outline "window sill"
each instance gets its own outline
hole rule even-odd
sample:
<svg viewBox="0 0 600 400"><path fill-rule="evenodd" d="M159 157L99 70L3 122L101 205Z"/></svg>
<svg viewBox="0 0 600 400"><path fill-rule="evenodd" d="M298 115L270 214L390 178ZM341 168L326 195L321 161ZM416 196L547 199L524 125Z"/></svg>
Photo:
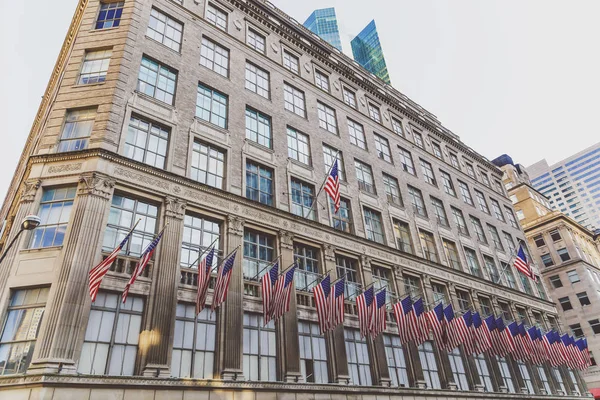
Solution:
<svg viewBox="0 0 600 400"><path fill-rule="evenodd" d="M176 54L180 56L181 56L181 48L182 44L181 43L179 44L180 50L175 50L156 40L146 35L145 34L145 38L153 42L158 44Z"/></svg>
<svg viewBox="0 0 600 400"><path fill-rule="evenodd" d="M359 192L372 198L377 199L378 197L376 193L369 192L362 189L359 189Z"/></svg>
<svg viewBox="0 0 600 400"><path fill-rule="evenodd" d="M253 146L264 151L274 154L276 152L271 148L267 147L256 142L247 138L245 140L248 144Z"/></svg>
<svg viewBox="0 0 600 400"><path fill-rule="evenodd" d="M269 102L272 103L272 100L270 96L270 91L269 93L269 97L265 97L262 95L249 89L245 87L246 88L244 88L246 92L251 93L259 97L259 98Z"/></svg>
<svg viewBox="0 0 600 400"><path fill-rule="evenodd" d="M148 101L156 104L160 106L165 107L171 110L175 110L175 106L172 104L166 103L144 93L143 93L136 89L134 92L136 94L141 98L142 98Z"/></svg>
<svg viewBox="0 0 600 400"><path fill-rule="evenodd" d="M223 133L228 134L230 133L228 129L229 128L224 128L199 118L200 117L194 116L194 120L198 123L202 125L206 126L219 131Z"/></svg>
<svg viewBox="0 0 600 400"><path fill-rule="evenodd" d="M120 28L120 25L115 27L115 26L108 28L100 28L98 29L94 28L90 29L90 32L93 33L100 33L100 32L104 33L108 31L116 30ZM95 23L94 24L95 26Z"/></svg>
<svg viewBox="0 0 600 400"><path fill-rule="evenodd" d="M104 82L100 82L85 84L76 84L71 86L72 89L82 88L85 87L87 88L96 86L100 86L106 84L106 81L102 81Z"/></svg>
<svg viewBox="0 0 600 400"><path fill-rule="evenodd" d="M290 157L288 157L289 162L290 162L298 166L308 170L313 171L314 169L312 165L306 164L302 162L297 160Z"/></svg>
<svg viewBox="0 0 600 400"><path fill-rule="evenodd" d="M51 246L47 247L33 248L21 249L18 254L29 254L36 253L44 251L50 251L55 250L55 251L63 249L63 245L59 245L61 246Z"/></svg>

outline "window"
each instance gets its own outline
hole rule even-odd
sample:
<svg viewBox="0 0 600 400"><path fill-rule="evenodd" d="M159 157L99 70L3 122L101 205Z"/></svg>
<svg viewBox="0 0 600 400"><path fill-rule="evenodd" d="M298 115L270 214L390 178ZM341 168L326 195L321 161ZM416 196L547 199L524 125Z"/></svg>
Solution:
<svg viewBox="0 0 600 400"><path fill-rule="evenodd" d="M300 360L301 372L305 382L314 383L329 383L327 368L327 363L326 340L324 335L320 333L320 329L318 324L306 321L298 321L300 352Z"/></svg>
<svg viewBox="0 0 600 400"><path fill-rule="evenodd" d="M216 332L216 315L207 308L203 309L197 316L195 312L195 305L178 303L176 309L176 315L171 364L171 377L188 378L213 379L213 372Z"/></svg>
<svg viewBox="0 0 600 400"><path fill-rule="evenodd" d="M245 83L245 88L265 98L270 98L270 88L269 90L270 75L267 71L253 64L246 62Z"/></svg>
<svg viewBox="0 0 600 400"><path fill-rule="evenodd" d="M459 162L457 157L456 154L452 153L449 153L450 158L451 162L451 165L455 168L460 170Z"/></svg>
<svg viewBox="0 0 600 400"><path fill-rule="evenodd" d="M558 299L561 306L564 312L565 311L572 310L573 308L571 303L569 299L569 297L563 297Z"/></svg>
<svg viewBox="0 0 600 400"><path fill-rule="evenodd" d="M345 276L345 296L347 299L354 298L359 294L360 286L358 282L356 260L341 256L336 255L336 269L338 276Z"/></svg>
<svg viewBox="0 0 600 400"><path fill-rule="evenodd" d="M10 301L6 313L6 318L0 340L0 375L20 374L25 373L31 361L40 326L42 321L49 292L49 288L38 288L34 289L27 289L13 290L10 297Z"/></svg>
<svg viewBox="0 0 600 400"><path fill-rule="evenodd" d="M153 8L150 15L149 25L146 32L146 35L151 38L178 52L180 52L182 35L183 25L165 14Z"/></svg>
<svg viewBox="0 0 600 400"><path fill-rule="evenodd" d="M525 363L521 361L516 361L520 371L528 393L531 394L535 394L535 390L534 389L532 380L527 367Z"/></svg>
<svg viewBox="0 0 600 400"><path fill-rule="evenodd" d="M162 102L173 105L177 78L177 73L173 70L166 66L158 63L143 56L138 77L137 90Z"/></svg>
<svg viewBox="0 0 600 400"><path fill-rule="evenodd" d="M423 217L427 217L427 213L421 191L411 186L408 186L408 191L409 199L415 213Z"/></svg>
<svg viewBox="0 0 600 400"><path fill-rule="evenodd" d="M507 263L501 262L502 269L505 273L505 277L508 288L509 287L513 289L517 289L517 286L514 274L513 273L511 268Z"/></svg>
<svg viewBox="0 0 600 400"><path fill-rule="evenodd" d="M276 338L274 321L272 319L265 327L263 320L262 315L255 313L244 312L243 321L244 326L243 331L243 369L244 375L250 381L276 381Z"/></svg>
<svg viewBox="0 0 600 400"><path fill-rule="evenodd" d="M519 226L511 209L510 208L505 206L505 210L509 220L510 224L513 228L519 229Z"/></svg>
<svg viewBox="0 0 600 400"><path fill-rule="evenodd" d="M432 197L431 196L431 200L433 207L434 213L436 217L436 221L437 221L439 225L447 227L449 227L449 223L448 220L442 201L436 198Z"/></svg>
<svg viewBox="0 0 600 400"><path fill-rule="evenodd" d="M120 294L100 291L92 304L78 366L78 373L85 374L100 375L134 376L144 305L144 301L142 298L131 295L127 298L126 302L122 304Z"/></svg>
<svg viewBox="0 0 600 400"><path fill-rule="evenodd" d="M379 107L378 106L374 104L369 102L368 105L369 115L371 119L378 123L381 123L381 119Z"/></svg>
<svg viewBox="0 0 600 400"><path fill-rule="evenodd" d="M587 295L587 292L584 291L576 294L581 306L586 306L591 304L591 303Z"/></svg>
<svg viewBox="0 0 600 400"><path fill-rule="evenodd" d="M487 226L493 243L496 250L504 251L504 248L501 241L499 234L497 230L494 226L488 224Z"/></svg>
<svg viewBox="0 0 600 400"><path fill-rule="evenodd" d="M208 3L206 10L206 19L214 25L223 31L227 31L227 23L228 17L227 13L218 8L213 6L213 4Z"/></svg>
<svg viewBox="0 0 600 400"><path fill-rule="evenodd" d="M484 256L484 262L489 274L490 280L495 283L499 283L500 281L500 276L497 267L493 258L488 256Z"/></svg>
<svg viewBox="0 0 600 400"><path fill-rule="evenodd" d="M81 110L75 110L67 111L65 122L61 134L60 140L58 144L58 152L76 151L87 148L88 140L90 138L96 115L96 109L85 109Z"/></svg>
<svg viewBox="0 0 600 400"><path fill-rule="evenodd" d="M558 288L563 287L562 281L558 275L552 275L554 276L550 276L549 279L550 282L554 288Z"/></svg>
<svg viewBox="0 0 600 400"><path fill-rule="evenodd" d="M166 160L169 135L169 131L165 128L151 122L131 116L124 149L124 155L129 158L152 166L157 168L164 169Z"/></svg>
<svg viewBox="0 0 600 400"><path fill-rule="evenodd" d="M320 279L318 274L319 270L319 253L318 249L302 244L294 243L294 259L296 262L298 267L295 273L295 279L296 289L306 291L311 291L316 286Z"/></svg>
<svg viewBox="0 0 600 400"><path fill-rule="evenodd" d="M550 387L548 378L545 372L545 370L543 366L537 366L538 374L544 390L546 394L550 395L552 392Z"/></svg>
<svg viewBox="0 0 600 400"><path fill-rule="evenodd" d="M76 192L76 187L64 187L60 188L52 188L44 189L38 213L41 220L40 225L32 232L29 248L43 248L62 245L67 228L69 218Z"/></svg>
<svg viewBox="0 0 600 400"><path fill-rule="evenodd" d="M371 168L370 166L359 161L355 159L355 169L356 175L358 182L359 189L365 191L369 193L376 194L372 172Z"/></svg>
<svg viewBox="0 0 600 400"><path fill-rule="evenodd" d="M520 321L526 324L529 324L529 320L526 313L525 309L520 307L515 307L515 308L517 315L517 321Z"/></svg>
<svg viewBox="0 0 600 400"><path fill-rule="evenodd" d="M246 138L252 141L268 148L272 148L271 118L268 116L252 109L246 107Z"/></svg>
<svg viewBox="0 0 600 400"><path fill-rule="evenodd" d="M438 258L436 246L434 237L432 233L421 230L420 229L419 234L420 240L424 256L428 260L434 262L438 262Z"/></svg>
<svg viewBox="0 0 600 400"><path fill-rule="evenodd" d="M227 96L219 92L209 88L199 83L197 92L196 111L196 117L208 122L209 122L222 128L227 128L227 116L228 100Z"/></svg>
<svg viewBox="0 0 600 400"><path fill-rule="evenodd" d="M405 360L404 353L400 342L400 338L396 335L383 334L383 338L387 360L389 374L391 381L391 387L409 387L406 361Z"/></svg>
<svg viewBox="0 0 600 400"><path fill-rule="evenodd" d="M510 372L510 370L506 358L497 356L496 357L499 365L500 373L503 382L503 386L507 388L509 393L516 393L515 389Z"/></svg>
<svg viewBox="0 0 600 400"><path fill-rule="evenodd" d="M567 272L567 275L571 283L575 283L580 282L580 279L577 272L574 270L572 270Z"/></svg>
<svg viewBox="0 0 600 400"><path fill-rule="evenodd" d="M266 41L265 37L254 30L252 29L248 29L247 36L247 43L250 47L259 52L264 54L265 52L265 45Z"/></svg>
<svg viewBox="0 0 600 400"><path fill-rule="evenodd" d="M314 186L294 178L291 178L291 212L296 215L306 218L314 220L316 215L313 205L313 203L315 196Z"/></svg>
<svg viewBox="0 0 600 400"><path fill-rule="evenodd" d="M573 335L577 338L583 337L584 335L583 331L580 324L578 322L577 324L569 325L569 327L573 333Z"/></svg>
<svg viewBox="0 0 600 400"><path fill-rule="evenodd" d="M422 136L422 134L413 129L413 133L414 141L417 146L421 148L424 148L424 144Z"/></svg>
<svg viewBox="0 0 600 400"><path fill-rule="evenodd" d="M519 221L520 221L526 218L525 217L525 216L523 211L521 210L516 210L516 214Z"/></svg>
<svg viewBox="0 0 600 400"><path fill-rule="evenodd" d="M544 266L549 267L554 265L553 259L552 258L550 254L542 254L541 257L542 263L543 261Z"/></svg>
<svg viewBox="0 0 600 400"><path fill-rule="evenodd" d="M402 167L404 171L413 175L416 175L412 158L411 153L406 150L402 148L400 148L400 160Z"/></svg>
<svg viewBox="0 0 600 400"><path fill-rule="evenodd" d="M490 199L494 213L495 216L499 221L506 222L503 214L501 210L500 205L498 201L494 199Z"/></svg>
<svg viewBox="0 0 600 400"><path fill-rule="evenodd" d="M345 344L348 363L348 367L351 384L365 386L371 386L372 384L370 368L370 363L366 338L362 338L358 329L356 329L345 327L344 330Z"/></svg>
<svg viewBox="0 0 600 400"><path fill-rule="evenodd" d="M329 92L329 77L317 70L315 70L315 85L319 88L327 92Z"/></svg>
<svg viewBox="0 0 600 400"><path fill-rule="evenodd" d="M351 207L350 200L344 198L340 198L340 207L335 214L335 207L332 201L329 199L330 207L330 212L332 219L332 227L335 229L350 233L352 233L352 220Z"/></svg>
<svg viewBox="0 0 600 400"><path fill-rule="evenodd" d="M365 228L367 239L383 244L385 243L385 239L383 231L382 221L381 217L381 213L365 207L363 208L365 223Z"/></svg>
<svg viewBox="0 0 600 400"><path fill-rule="evenodd" d="M559 393L566 395L567 393L562 376L558 368L556 367L552 367L554 368L551 368L552 373L558 385L558 389L555 385L555 389L557 389Z"/></svg>
<svg viewBox="0 0 600 400"><path fill-rule="evenodd" d="M451 210L453 217L455 223L459 232L460 233L468 236L469 232L462 211L454 207L451 207Z"/></svg>
<svg viewBox="0 0 600 400"><path fill-rule="evenodd" d="M398 249L404 252L408 253L413 254L411 234L409 225L405 222L397 220L394 220L394 228L396 239Z"/></svg>
<svg viewBox="0 0 600 400"><path fill-rule="evenodd" d="M404 288L406 294L413 298L417 297L421 297L423 293L422 290L420 281L417 277L409 275L404 275Z"/></svg>
<svg viewBox="0 0 600 400"><path fill-rule="evenodd" d="M430 163L421 159L420 158L420 162L424 180L428 183L432 185L437 186L436 180L434 174L432 167Z"/></svg>
<svg viewBox="0 0 600 400"><path fill-rule="evenodd" d="M299 74L299 58L286 50L284 50L283 53L283 63L284 67L296 74Z"/></svg>
<svg viewBox="0 0 600 400"><path fill-rule="evenodd" d="M481 278L483 277L479 263L477 257L476 251L468 248L465 248L465 253L467 264L468 267L471 274Z"/></svg>
<svg viewBox="0 0 600 400"><path fill-rule="evenodd" d="M288 126L287 128L288 148L288 157L295 160L307 165L311 165L310 151L309 144L309 140L308 136L300 132L295 129Z"/></svg>
<svg viewBox="0 0 600 400"><path fill-rule="evenodd" d="M494 390L492 382L491 375L488 368L487 363L483 354L474 354L474 358L478 374L486 392L493 392Z"/></svg>
<svg viewBox="0 0 600 400"><path fill-rule="evenodd" d="M472 206L474 206L474 204L468 187L467 184L461 181L458 181L459 186L462 198L464 202Z"/></svg>
<svg viewBox="0 0 600 400"><path fill-rule="evenodd" d="M376 134L374 136L375 142L375 146L378 157L383 160L390 163L392 162L390 146L389 145L389 141L385 138Z"/></svg>
<svg viewBox="0 0 600 400"><path fill-rule="evenodd" d="M595 334L600 334L600 319L589 320L588 322L594 333Z"/></svg>
<svg viewBox="0 0 600 400"><path fill-rule="evenodd" d="M465 162L466 167L467 171L467 174L471 177L475 179L476 178L474 169L472 164Z"/></svg>
<svg viewBox="0 0 600 400"><path fill-rule="evenodd" d="M394 293L394 281L391 276L392 270L384 267L372 266L372 273L374 288L377 291L381 289L386 288L386 304L390 302L395 298Z"/></svg>
<svg viewBox="0 0 600 400"><path fill-rule="evenodd" d="M394 117L391 117L391 122L393 130L395 133L403 137L405 136L404 133L402 126L402 122Z"/></svg>
<svg viewBox="0 0 600 400"><path fill-rule="evenodd" d="M274 240L272 236L259 232L245 229L244 236L244 249L243 268L244 278L249 279L260 279L262 275L266 272L265 269L274 259Z"/></svg>
<svg viewBox="0 0 600 400"><path fill-rule="evenodd" d="M438 368L436 360L432 342L431 341L427 341L422 344L418 346L418 352L420 361L424 376L426 382L427 388L434 389L441 389L441 385L438 372Z"/></svg>
<svg viewBox="0 0 600 400"><path fill-rule="evenodd" d="M215 249L219 249L221 230L219 223L204 217L197 215L186 213L184 217L183 237L182 238L180 266L183 268L191 268L196 269L198 265L195 261L197 261L199 254L214 242ZM217 264L217 257L213 258L215 267Z"/></svg>
<svg viewBox="0 0 600 400"><path fill-rule="evenodd" d="M446 290L444 286L436 283L431 283L433 299L433 305L437 305L438 303L447 304L448 300L447 301Z"/></svg>
<svg viewBox="0 0 600 400"><path fill-rule="evenodd" d="M338 129L337 124L336 113L334 109L318 101L318 110L319 126L324 129L334 134L338 135Z"/></svg>
<svg viewBox="0 0 600 400"><path fill-rule="evenodd" d="M435 142L432 141L431 144L434 156L438 158L439 159L443 160L443 157L441 148L439 144Z"/></svg>
<svg viewBox="0 0 600 400"><path fill-rule="evenodd" d="M286 83L284 86L284 108L289 111L294 113L302 117L305 117L305 100L304 93L296 88L291 86Z"/></svg>
<svg viewBox="0 0 600 400"><path fill-rule="evenodd" d="M323 144L324 163L326 168L325 173L327 174L331 169L335 158L337 158L338 164L338 174L340 181L345 180L344 167L342 153L336 149L327 145Z"/></svg>
<svg viewBox="0 0 600 400"><path fill-rule="evenodd" d="M492 308L491 303L489 298L485 297L479 297L480 306L481 310L481 315L482 317L486 317L492 314Z"/></svg>
<svg viewBox="0 0 600 400"><path fill-rule="evenodd" d="M387 174L383 173L383 182L388 202L401 206L403 206L403 204L397 179Z"/></svg>
<svg viewBox="0 0 600 400"><path fill-rule="evenodd" d="M124 2L110 2L106 3L100 2L100 8L99 13L95 25L95 29L105 29L119 26L121 18L124 5Z"/></svg>
<svg viewBox="0 0 600 400"><path fill-rule="evenodd" d="M477 198L479 207L481 211L487 214L491 214L489 209L483 193L477 190L475 190L476 198Z"/></svg>
<svg viewBox="0 0 600 400"><path fill-rule="evenodd" d="M358 146L362 149L367 149L365 136L363 126L357 123L352 120L348 119L348 127L350 138L350 142L354 145Z"/></svg>
<svg viewBox="0 0 600 400"><path fill-rule="evenodd" d="M274 184L273 183L273 170L255 163L251 161L247 160L246 165L246 198L271 206L273 205Z"/></svg>
<svg viewBox="0 0 600 400"><path fill-rule="evenodd" d="M480 174L482 179L482 182L485 186L490 187L490 183L489 178L486 172L480 170Z"/></svg>
<svg viewBox="0 0 600 400"><path fill-rule="evenodd" d="M228 77L229 59L229 50L210 40L204 37L202 39L200 63L203 66L225 77Z"/></svg>
<svg viewBox="0 0 600 400"><path fill-rule="evenodd" d="M355 93L347 88L345 86L343 89L343 93L344 101L345 103L353 108L357 108L356 97Z"/></svg>
<svg viewBox="0 0 600 400"><path fill-rule="evenodd" d="M523 274L519 274L519 276L525 292L528 294L533 295L533 291L531 286L529 282L529 278Z"/></svg>
<svg viewBox="0 0 600 400"><path fill-rule="evenodd" d="M441 170L440 169L440 173L445 193L446 193L452 196L456 197L456 194L454 186L451 178L449 174Z"/></svg>
<svg viewBox="0 0 600 400"><path fill-rule="evenodd" d="M533 239L537 247L542 247L546 245L542 235L538 235L533 238Z"/></svg>
<svg viewBox="0 0 600 400"><path fill-rule="evenodd" d="M225 159L225 154L222 150L200 142L194 141L193 145L191 165L191 179L220 189L224 189Z"/></svg>
<svg viewBox="0 0 600 400"><path fill-rule="evenodd" d="M85 52L85 56L79 77L78 84L82 85L87 84L100 83L105 81L112 53L112 49L107 50L89 51Z"/></svg>
<svg viewBox="0 0 600 400"><path fill-rule="evenodd" d="M456 289L456 295L459 308L460 311L465 311L471 309L471 302L469 293L466 291Z"/></svg>
<svg viewBox="0 0 600 400"><path fill-rule="evenodd" d="M565 248L560 248L562 249L558 249L557 252L559 255L562 261L565 262L571 259L567 249Z"/></svg>
<svg viewBox="0 0 600 400"><path fill-rule="evenodd" d="M553 229L555 230L550 231L550 233L549 233L553 241L556 242L562 239L560 232L559 233L558 229Z"/></svg>
<svg viewBox="0 0 600 400"><path fill-rule="evenodd" d="M470 219L472 224L478 240L483 243L487 244L487 239L483 230L480 220L475 217L471 216L470 215Z"/></svg>
<svg viewBox="0 0 600 400"><path fill-rule="evenodd" d="M447 260L449 266L454 269L461 270L461 266L460 259L457 248L455 243L445 239L442 240L445 253Z"/></svg>
<svg viewBox="0 0 600 400"><path fill-rule="evenodd" d="M454 348L448 355L452 373L454 378L454 380L457 385L459 390L469 390L469 386L468 383L465 369L462 358L460 348Z"/></svg>

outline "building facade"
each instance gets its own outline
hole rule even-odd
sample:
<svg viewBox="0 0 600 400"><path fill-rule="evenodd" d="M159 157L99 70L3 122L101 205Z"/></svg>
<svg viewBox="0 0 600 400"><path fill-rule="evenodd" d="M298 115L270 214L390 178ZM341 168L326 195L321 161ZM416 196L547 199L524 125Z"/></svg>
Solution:
<svg viewBox="0 0 600 400"><path fill-rule="evenodd" d="M557 324L557 311L542 289L514 275L509 265L516 244L525 239L501 181L502 172L441 125L433 115L365 71L268 2L257 0L170 0L107 2L80 0L0 215L6 221L2 241L6 256L0 267L0 398L90 399L94 398L159 399L254 398L258 399L367 398L528 398L537 393L550 398L575 398L587 390L579 373L562 368L538 367L506 358L440 352L432 340L418 347L398 344L395 325L390 317L385 333L373 341L359 338L354 296L367 284L388 288L392 296L424 296L429 307L441 302L466 310L534 321L547 329ZM219 250L219 258L238 248L227 300L217 312L195 312L197 255L213 242ZM265 267L278 256L283 266L299 261L290 311L276 323L262 324L259 279ZM345 323L326 335L320 335L311 290L324 273L347 277ZM133 236L104 279L95 303L90 302L87 279L89 270L106 256L139 220ZM335 214L320 187L335 156L341 165L341 210ZM142 251L160 230L164 233L149 266L132 287L126 303L119 299ZM8 245L20 232L20 221L29 214L39 214L42 222L36 230L21 235L9 250Z"/></svg>
<svg viewBox="0 0 600 400"><path fill-rule="evenodd" d="M545 159L526 168L531 180L531 185L548 198L553 209L557 210L572 218L578 223L593 231L600 228L600 142L550 166Z"/></svg>
<svg viewBox="0 0 600 400"><path fill-rule="evenodd" d="M550 208L549 201L539 192L531 186L528 175L522 166L513 164L511 159L501 166L505 173L504 182L508 190L509 197L513 202L517 216L524 230L534 261L538 266L542 281L558 309L563 328L577 338L585 336L588 340L593 366L582 373L589 389L600 389L600 370L594 358L600 354L600 339L596 335L600 333L600 244L598 236L561 212Z"/></svg>
<svg viewBox="0 0 600 400"><path fill-rule="evenodd" d="M390 84L390 79L386 63L376 27L375 21L373 20L351 41L351 45L354 59L367 70L388 84Z"/></svg>
<svg viewBox="0 0 600 400"><path fill-rule="evenodd" d="M327 8L323 9L314 10L304 23L304 26L325 40L340 51L342 51L341 39L340 38L335 8Z"/></svg>

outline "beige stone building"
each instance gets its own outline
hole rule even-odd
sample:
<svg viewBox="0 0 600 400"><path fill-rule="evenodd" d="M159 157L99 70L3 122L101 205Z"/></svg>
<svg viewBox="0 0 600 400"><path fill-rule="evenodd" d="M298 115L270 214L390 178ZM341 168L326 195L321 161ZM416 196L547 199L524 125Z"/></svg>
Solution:
<svg viewBox="0 0 600 400"><path fill-rule="evenodd" d="M501 181L502 172L446 128L431 113L370 74L268 2L257 0L169 0L108 2L80 0L0 215L6 222L1 239L6 256L0 267L0 398L10 399L386 399L547 398L574 398L587 391L580 374L563 368L535 367L512 359L440 352L432 340L419 347L398 345L395 323L390 319L385 333L373 341L360 338L353 298L361 287L372 283L389 289L390 301L403 295L424 296L428 305L451 302L457 310L474 309L549 327L557 325L557 311L542 289L514 274L510 264L517 243L525 238ZM214 315L206 310L195 316L196 272L194 262L199 252L214 241L222 256L239 247L227 301ZM299 260L291 309L281 321L263 326L258 278L277 256L284 267ZM311 289L324 273L347 276L346 323L327 335L319 334ZM97 300L91 305L87 283L88 271L113 249L139 219L135 233L103 281ZM118 300L144 247L164 228L164 234L149 266L133 287L126 304ZM341 165L342 209L335 215L320 187L336 153ZM39 214L42 225L19 236L21 222L28 214Z"/></svg>
<svg viewBox="0 0 600 400"><path fill-rule="evenodd" d="M598 236L561 212L550 208L548 200L531 186L527 173L520 164L515 165L512 160L504 159L500 162L495 161L505 173L503 181L508 190L509 197L512 201L517 215L524 230L535 263L539 266L542 278L550 296L557 306L564 331L569 331L576 337L586 336L592 357L600 355L600 339L595 335L600 334L600 250ZM600 389L600 369L593 360L593 366L582 374L589 388Z"/></svg>

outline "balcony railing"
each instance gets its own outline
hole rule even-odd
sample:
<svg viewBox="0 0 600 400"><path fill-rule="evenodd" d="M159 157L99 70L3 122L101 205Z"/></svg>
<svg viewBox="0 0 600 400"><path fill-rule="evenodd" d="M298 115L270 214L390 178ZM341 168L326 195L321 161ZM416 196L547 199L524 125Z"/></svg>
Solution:
<svg viewBox="0 0 600 400"><path fill-rule="evenodd" d="M117 258L110 267L109 271L121 274L125 274L131 276L135 269L139 261L139 257L133 257L122 255L124 256L118 256ZM153 266L154 261L150 260L144 270L140 276L145 277L150 277ZM103 254L103 260L107 258L108 254Z"/></svg>

